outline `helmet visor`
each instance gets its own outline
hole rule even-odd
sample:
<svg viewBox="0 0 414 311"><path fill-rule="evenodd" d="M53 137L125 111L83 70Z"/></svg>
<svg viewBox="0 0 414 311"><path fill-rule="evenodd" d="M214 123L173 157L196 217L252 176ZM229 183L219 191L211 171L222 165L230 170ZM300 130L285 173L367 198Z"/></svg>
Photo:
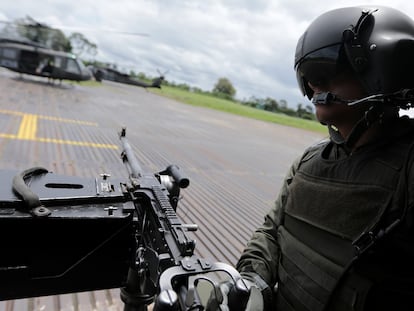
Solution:
<svg viewBox="0 0 414 311"><path fill-rule="evenodd" d="M302 93L310 99L313 97L313 90L308 86L308 82L314 86L323 88L328 86L330 81L339 73L344 69L340 66L338 60L342 44L335 44L312 52L300 59L296 65L296 70L297 80Z"/></svg>

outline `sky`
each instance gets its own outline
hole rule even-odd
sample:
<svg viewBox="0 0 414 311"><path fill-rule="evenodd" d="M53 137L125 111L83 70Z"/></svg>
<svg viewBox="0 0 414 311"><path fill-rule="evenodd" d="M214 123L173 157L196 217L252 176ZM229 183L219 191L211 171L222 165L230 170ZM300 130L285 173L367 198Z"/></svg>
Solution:
<svg viewBox="0 0 414 311"><path fill-rule="evenodd" d="M296 108L297 104L310 105L309 100L302 96L297 85L293 64L297 40L315 18L326 11L341 7L361 5L382 5L394 7L414 18L414 4L405 0L364 1L338 0L334 1L284 0L102 0L65 1L61 0L19 0L9 1L3 0L0 6L0 21L10 21L29 16L40 22L62 29L67 34L78 30L98 46L98 55L85 58L106 62L117 63L119 68L128 72L132 70L151 76L167 71L166 80L178 83L183 83L211 92L219 78L225 77L230 80L236 90L236 99L245 100L253 96L257 98L272 98L278 101L285 99L290 107ZM147 34L145 36L124 35L116 32L129 32Z"/></svg>

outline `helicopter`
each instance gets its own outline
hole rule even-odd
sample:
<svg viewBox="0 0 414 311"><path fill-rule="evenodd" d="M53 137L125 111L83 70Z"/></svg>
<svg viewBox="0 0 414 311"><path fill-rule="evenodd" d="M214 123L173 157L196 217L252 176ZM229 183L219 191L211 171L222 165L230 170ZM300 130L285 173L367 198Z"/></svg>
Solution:
<svg viewBox="0 0 414 311"><path fill-rule="evenodd" d="M0 66L19 73L45 77L54 80L62 80L83 81L91 79L92 75L75 54L64 51L63 46L57 47L50 44L46 45L46 41L52 42L56 38L60 38L64 35L60 30L52 28L45 24L40 23L28 16L25 23L15 23L4 21L0 21L1 23L6 25L0 33Z"/></svg>
<svg viewBox="0 0 414 311"><path fill-rule="evenodd" d="M28 40L7 39L0 39L0 66L19 73L45 77L54 80L62 80L83 81L90 80L92 76L91 72L83 64L74 54L66 52L54 50Z"/></svg>
<svg viewBox="0 0 414 311"><path fill-rule="evenodd" d="M74 53L59 51L48 44L48 46L40 43L41 41L50 43L53 39L48 33L53 33L52 37L62 40L63 33L59 30L38 22L27 15L25 23L0 21L9 27L8 31L13 28L12 33L19 34L19 28L26 36L22 38L20 33L20 38L8 37L0 32L0 66L22 74L27 74L45 77L51 79L81 81L90 80L93 76L96 81L100 82L104 79L122 83L130 84L146 88L161 88L161 84L164 80L164 74L158 71L160 76L156 78L150 83L138 80L128 75L108 67L85 66ZM83 45L91 46L96 54L96 45L90 42L81 33L73 33L80 36ZM129 32L109 31L118 34L140 36L148 36L148 34L142 33ZM66 48L66 43L61 42L59 49Z"/></svg>
<svg viewBox="0 0 414 311"><path fill-rule="evenodd" d="M165 79L165 75L168 71L162 73L157 69L159 76L153 79L151 83L144 82L136 79L127 74L121 72L112 68L106 67L92 67L91 70L96 81L100 82L103 80L107 80L127 84L133 85L145 88L161 88L161 84Z"/></svg>

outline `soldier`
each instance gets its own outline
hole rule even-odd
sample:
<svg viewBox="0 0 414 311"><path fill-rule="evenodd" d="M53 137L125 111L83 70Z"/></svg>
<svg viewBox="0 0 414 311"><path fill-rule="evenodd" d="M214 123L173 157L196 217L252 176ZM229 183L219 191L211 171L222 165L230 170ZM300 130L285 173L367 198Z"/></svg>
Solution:
<svg viewBox="0 0 414 311"><path fill-rule="evenodd" d="M414 122L408 118L399 116L399 108L409 108L414 98L414 21L401 12L391 8L374 6L341 8L327 12L313 21L298 41L295 58L295 68L300 89L314 103L318 120L329 128L330 139L310 147L291 167L274 207L269 211L262 226L256 230L239 260L236 268L261 291L249 300L253 306L265 303L265 310L414 310L414 230L413 226L414 178L413 164L414 156Z"/></svg>

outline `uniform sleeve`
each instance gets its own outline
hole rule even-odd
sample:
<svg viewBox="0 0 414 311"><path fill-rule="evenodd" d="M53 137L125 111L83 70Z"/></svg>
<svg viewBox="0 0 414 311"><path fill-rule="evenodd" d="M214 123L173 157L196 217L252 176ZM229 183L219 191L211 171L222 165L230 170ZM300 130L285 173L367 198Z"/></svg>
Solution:
<svg viewBox="0 0 414 311"><path fill-rule="evenodd" d="M284 207L288 194L288 187L296 171L300 161L298 158L291 167L284 181L278 197L274 205L265 217L265 221L253 234L239 260L236 267L241 272L254 272L261 276L264 281L270 286L272 287L276 284L277 278L277 266L280 252L277 237L278 226L283 222Z"/></svg>

